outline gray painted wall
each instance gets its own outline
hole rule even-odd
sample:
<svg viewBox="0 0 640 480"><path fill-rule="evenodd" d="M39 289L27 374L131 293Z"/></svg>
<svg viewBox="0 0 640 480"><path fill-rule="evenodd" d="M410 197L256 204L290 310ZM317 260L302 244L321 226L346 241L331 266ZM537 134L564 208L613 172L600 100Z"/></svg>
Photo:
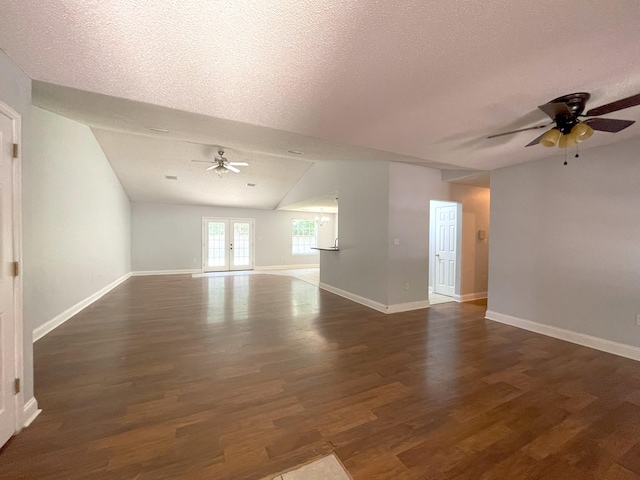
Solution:
<svg viewBox="0 0 640 480"><path fill-rule="evenodd" d="M484 188L451 184L441 181L441 171L421 166L399 163L357 162L323 162L314 164L281 202L283 206L337 190L339 197L339 252L323 254L321 282L386 305L428 300L430 259L429 246L430 200L456 201L462 205L463 217L462 241L463 249L461 294L487 292L488 246L476 242L478 228L489 230L489 190ZM396 238L400 240L400 245L393 244ZM409 282L409 290L404 289Z"/></svg>
<svg viewBox="0 0 640 480"><path fill-rule="evenodd" d="M460 234L461 262L458 266L460 281L455 293L462 295L486 292L488 281L488 242L483 242L477 239L477 230L482 229L489 231L489 189L466 185L452 184L441 181L441 171L421 166L399 163L391 163L389 202L390 206L389 227L389 305L424 300L428 299L429 273L433 266L433 249L430 245L431 207L431 200L456 202L461 205L462 215L462 228ZM392 241L397 238L401 241L397 247ZM410 283L410 290L405 290L405 283Z"/></svg>
<svg viewBox="0 0 640 480"><path fill-rule="evenodd" d="M277 208L283 208L311 198L319 197L338 190L340 181L342 177L341 168L347 166L348 162L340 162L324 161L314 163L281 201Z"/></svg>
<svg viewBox="0 0 640 480"><path fill-rule="evenodd" d="M180 205L157 204L132 202L132 271L143 271L200 269L202 264L202 217L255 218L255 266L295 265L300 264L319 264L319 255L291 255L291 219L314 219L317 214L313 213ZM331 221L319 228L319 246L332 246L334 241L334 215L330 214Z"/></svg>
<svg viewBox="0 0 640 480"><path fill-rule="evenodd" d="M333 178L337 179L339 198L339 252L328 252L322 255L326 258L326 269L323 261L320 273L321 282L386 305L387 301L388 252L389 180L389 164L382 162L345 162L334 166Z"/></svg>
<svg viewBox="0 0 640 480"><path fill-rule="evenodd" d="M492 171L491 185L492 191L491 213L492 233L490 252L489 310L634 346L640 346L640 327L636 325L636 314L640 313L640 182L639 139L584 151L579 160L570 160L568 166L563 166L563 156Z"/></svg>
<svg viewBox="0 0 640 480"><path fill-rule="evenodd" d="M21 158L23 171L30 165L31 157L30 140L32 136L30 119L31 99L31 79L0 50L0 101L10 106L22 116L22 127ZM33 349L31 332L33 328L30 323L30 319L25 316L23 320L23 356L24 368L23 389L25 402L30 400L33 396ZM26 236L26 230L22 236Z"/></svg>
<svg viewBox="0 0 640 480"><path fill-rule="evenodd" d="M42 325L80 301L85 299L130 271L130 202L89 127L32 106L31 157L23 172L24 207L23 212L24 240L24 312L32 330Z"/></svg>
<svg viewBox="0 0 640 480"><path fill-rule="evenodd" d="M388 305L428 300L429 274L429 231L430 199L434 196L445 196L449 185L441 181L440 171L419 166L400 163L395 163L390 165L390 188L388 201L390 206L388 246L389 250ZM393 245L396 238L400 240L400 245ZM405 283L409 283L410 289L405 291Z"/></svg>

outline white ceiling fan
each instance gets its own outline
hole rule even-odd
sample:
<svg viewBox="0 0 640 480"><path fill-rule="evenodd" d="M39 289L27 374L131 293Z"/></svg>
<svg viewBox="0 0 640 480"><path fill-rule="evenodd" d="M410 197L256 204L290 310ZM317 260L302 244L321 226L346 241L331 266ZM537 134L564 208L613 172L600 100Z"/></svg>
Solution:
<svg viewBox="0 0 640 480"><path fill-rule="evenodd" d="M235 173L239 173L241 171L235 167L244 166L248 166L249 164L245 162L229 162L227 158L224 157L224 150L220 149L218 152L218 156L213 158L212 160L191 160L194 162L200 162L213 164L205 170L209 171L213 171L217 173L221 178L224 173L225 174L231 171Z"/></svg>

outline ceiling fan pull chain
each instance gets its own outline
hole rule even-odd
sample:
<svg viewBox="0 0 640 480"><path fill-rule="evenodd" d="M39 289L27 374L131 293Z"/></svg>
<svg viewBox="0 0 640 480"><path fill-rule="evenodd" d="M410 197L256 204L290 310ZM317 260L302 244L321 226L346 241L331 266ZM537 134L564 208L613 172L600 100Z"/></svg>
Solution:
<svg viewBox="0 0 640 480"><path fill-rule="evenodd" d="M567 158L567 149L565 148L564 150L565 160L563 165L568 165Z"/></svg>

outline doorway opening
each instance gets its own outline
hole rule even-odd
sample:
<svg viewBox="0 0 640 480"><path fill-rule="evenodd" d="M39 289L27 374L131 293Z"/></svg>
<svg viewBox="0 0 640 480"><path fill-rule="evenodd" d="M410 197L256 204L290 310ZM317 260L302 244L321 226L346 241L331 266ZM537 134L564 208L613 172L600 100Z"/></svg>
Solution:
<svg viewBox="0 0 640 480"><path fill-rule="evenodd" d="M460 290L460 281L461 263L462 203L431 200L430 205L430 235L429 248L430 252L429 273L429 300L431 304L443 303L454 301Z"/></svg>
<svg viewBox="0 0 640 480"><path fill-rule="evenodd" d="M203 217L202 267L204 273L211 272L245 270L253 270L254 266L254 219L215 218Z"/></svg>

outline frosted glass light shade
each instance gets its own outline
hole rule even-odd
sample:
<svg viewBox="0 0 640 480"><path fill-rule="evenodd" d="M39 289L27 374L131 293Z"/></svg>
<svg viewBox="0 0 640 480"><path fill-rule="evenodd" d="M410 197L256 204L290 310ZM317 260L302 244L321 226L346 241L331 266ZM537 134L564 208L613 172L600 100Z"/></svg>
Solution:
<svg viewBox="0 0 640 480"><path fill-rule="evenodd" d="M571 132L571 135L574 136L576 142L581 142L589 138L593 135L594 131L592 127L587 124L583 123L579 123L574 126Z"/></svg>
<svg viewBox="0 0 640 480"><path fill-rule="evenodd" d="M567 148L576 145L576 141L575 136L572 134L574 133L570 133L566 135L562 135L559 140L559 147L562 148Z"/></svg>
<svg viewBox="0 0 640 480"><path fill-rule="evenodd" d="M556 145L560 139L562 135L559 130L554 128L545 133L541 139L540 144L546 147L552 147Z"/></svg>

